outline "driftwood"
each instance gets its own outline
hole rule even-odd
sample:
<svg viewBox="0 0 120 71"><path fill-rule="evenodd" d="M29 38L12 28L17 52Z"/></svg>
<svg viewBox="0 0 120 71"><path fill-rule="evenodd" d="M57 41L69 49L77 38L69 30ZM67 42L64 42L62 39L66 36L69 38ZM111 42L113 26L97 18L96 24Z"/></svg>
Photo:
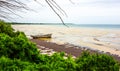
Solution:
<svg viewBox="0 0 120 71"><path fill-rule="evenodd" d="M51 38L52 36L52 34L46 34L42 35L32 35L30 36L34 39L43 38Z"/></svg>

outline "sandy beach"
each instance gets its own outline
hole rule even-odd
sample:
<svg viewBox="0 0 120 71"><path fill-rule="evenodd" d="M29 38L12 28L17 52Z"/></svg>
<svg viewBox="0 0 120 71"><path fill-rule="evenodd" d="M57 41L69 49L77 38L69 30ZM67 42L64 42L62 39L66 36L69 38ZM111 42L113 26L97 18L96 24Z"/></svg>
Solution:
<svg viewBox="0 0 120 71"><path fill-rule="evenodd" d="M50 39L43 39L47 41L47 42L51 42L56 43L60 45L67 44L71 44L76 46L80 46L82 48L84 47L90 49L105 53L110 52L108 53L120 56L120 29L106 29L90 28L86 28L74 27L70 27L68 28L64 26L61 26L57 25L59 26L47 25L12 25L13 28L17 31L17 30L25 32L25 33L29 39L30 37L31 39L30 35L34 35L45 34L52 33L52 38ZM42 38L41 40L43 40Z"/></svg>

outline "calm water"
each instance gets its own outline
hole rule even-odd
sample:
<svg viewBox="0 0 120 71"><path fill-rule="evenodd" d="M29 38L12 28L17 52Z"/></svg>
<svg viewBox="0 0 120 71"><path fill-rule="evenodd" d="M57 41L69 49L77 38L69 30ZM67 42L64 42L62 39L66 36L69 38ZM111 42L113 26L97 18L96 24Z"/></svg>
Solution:
<svg viewBox="0 0 120 71"><path fill-rule="evenodd" d="M120 24L76 24L74 25L68 25L71 27L77 27L90 28L96 28L109 29L120 29Z"/></svg>

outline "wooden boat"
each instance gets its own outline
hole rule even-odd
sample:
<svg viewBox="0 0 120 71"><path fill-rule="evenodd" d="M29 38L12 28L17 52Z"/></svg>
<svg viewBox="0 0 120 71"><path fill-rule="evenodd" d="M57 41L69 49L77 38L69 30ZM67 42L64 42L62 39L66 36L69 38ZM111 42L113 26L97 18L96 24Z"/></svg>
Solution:
<svg viewBox="0 0 120 71"><path fill-rule="evenodd" d="M51 38L52 34L45 34L43 35L32 35L30 36L34 39L43 38Z"/></svg>

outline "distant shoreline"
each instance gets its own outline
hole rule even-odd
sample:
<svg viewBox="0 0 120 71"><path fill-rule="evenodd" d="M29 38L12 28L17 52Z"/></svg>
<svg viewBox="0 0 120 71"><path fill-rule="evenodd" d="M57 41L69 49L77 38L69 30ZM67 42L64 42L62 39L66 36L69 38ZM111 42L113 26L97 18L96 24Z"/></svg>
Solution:
<svg viewBox="0 0 120 71"><path fill-rule="evenodd" d="M120 24L78 24L68 23L64 23L70 27L76 27L80 28L78 27L83 28L93 28L106 29L120 29ZM53 25L56 26L54 25L59 26L57 25L61 26L65 26L61 23L14 23L14 22L10 24L15 25Z"/></svg>
<svg viewBox="0 0 120 71"><path fill-rule="evenodd" d="M21 25L63 25L63 23L17 23L13 22L10 24L14 25L18 25L16 24ZM67 25L75 25L72 23L64 23Z"/></svg>

